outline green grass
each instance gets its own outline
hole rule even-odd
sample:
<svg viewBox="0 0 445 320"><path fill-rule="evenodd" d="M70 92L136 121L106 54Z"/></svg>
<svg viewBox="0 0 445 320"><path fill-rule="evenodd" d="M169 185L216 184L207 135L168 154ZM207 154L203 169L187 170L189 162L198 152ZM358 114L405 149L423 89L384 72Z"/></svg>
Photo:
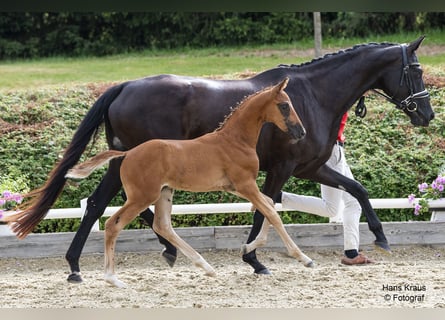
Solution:
<svg viewBox="0 0 445 320"><path fill-rule="evenodd" d="M269 54L259 55L260 49L245 48L233 49L189 50L183 52L165 51L155 53L151 52L133 53L126 55L119 55L103 57L75 58L51 58L28 61L0 62L0 90L37 87L52 85L99 82L123 81L163 73L170 73L194 76L203 76L230 75L241 72L256 72L273 67L280 63L299 63L310 59L310 57L294 57L290 49L284 48L275 49Z"/></svg>
<svg viewBox="0 0 445 320"><path fill-rule="evenodd" d="M445 30L436 29L438 30L415 31L400 33L389 35L374 35L363 38L335 38L323 39L323 45L334 46L347 47L362 43L377 42L409 43L414 40L423 35L426 37L423 44L430 45L441 45L445 44Z"/></svg>
<svg viewBox="0 0 445 320"><path fill-rule="evenodd" d="M296 43L267 45L232 48L224 48L192 49L149 51L101 57L64 58L60 57L31 60L5 61L0 62L0 90L36 88L57 85L74 84L94 82L118 82L157 74L168 73L196 76L222 76L228 78L234 77L237 73L250 72L257 72L271 68L281 63L299 63L311 60L313 56L313 39L306 39ZM412 31L411 33L363 38L329 38L323 39L323 51L332 52L361 43L376 42L410 42L424 33ZM445 67L445 53L439 53L435 55L419 56L420 62L433 70ZM424 45L445 45L445 31L434 30L426 32L427 36Z"/></svg>

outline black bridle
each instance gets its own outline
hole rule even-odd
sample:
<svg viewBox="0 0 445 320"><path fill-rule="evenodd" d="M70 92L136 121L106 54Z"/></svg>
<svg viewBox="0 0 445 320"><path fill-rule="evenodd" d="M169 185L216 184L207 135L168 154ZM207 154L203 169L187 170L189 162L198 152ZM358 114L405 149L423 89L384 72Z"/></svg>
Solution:
<svg viewBox="0 0 445 320"><path fill-rule="evenodd" d="M387 100L397 106L395 107L404 111L413 112L417 111L417 104L415 100L427 98L429 97L429 92L425 89L419 92L414 93L414 89L412 76L410 72L410 68L419 68L420 66L419 62L408 63L407 50L407 46L403 44L401 45L403 62L402 71L400 82L400 86L404 86L405 81L410 91L410 95L406 99L399 101L395 99L376 89L372 89L373 91L382 96Z"/></svg>

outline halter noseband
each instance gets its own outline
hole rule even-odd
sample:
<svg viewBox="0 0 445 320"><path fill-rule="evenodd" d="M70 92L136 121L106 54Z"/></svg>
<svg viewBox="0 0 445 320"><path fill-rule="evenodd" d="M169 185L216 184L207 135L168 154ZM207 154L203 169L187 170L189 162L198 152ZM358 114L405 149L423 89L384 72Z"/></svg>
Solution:
<svg viewBox="0 0 445 320"><path fill-rule="evenodd" d="M402 54L403 64L401 77L399 86L401 86L406 82L407 85L410 91L410 95L406 99L399 101L376 89L372 89L372 90L385 98L390 102L396 105L396 108L400 109L404 111L413 112L417 111L417 103L414 101L417 99L421 99L428 98L430 93L425 89L419 92L414 93L413 81L410 73L409 72L410 67L419 67L420 65L418 62L408 63L407 50L407 46L403 44L400 46L402 50Z"/></svg>

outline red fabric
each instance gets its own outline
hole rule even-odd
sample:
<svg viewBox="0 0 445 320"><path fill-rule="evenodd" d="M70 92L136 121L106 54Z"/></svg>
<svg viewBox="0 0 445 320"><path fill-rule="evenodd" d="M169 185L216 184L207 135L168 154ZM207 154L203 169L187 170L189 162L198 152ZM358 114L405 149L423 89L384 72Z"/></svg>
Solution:
<svg viewBox="0 0 445 320"><path fill-rule="evenodd" d="M344 131L348 116L348 115L347 111L343 116L341 120L340 126L337 137L337 141L344 143L345 139L345 137L343 133Z"/></svg>

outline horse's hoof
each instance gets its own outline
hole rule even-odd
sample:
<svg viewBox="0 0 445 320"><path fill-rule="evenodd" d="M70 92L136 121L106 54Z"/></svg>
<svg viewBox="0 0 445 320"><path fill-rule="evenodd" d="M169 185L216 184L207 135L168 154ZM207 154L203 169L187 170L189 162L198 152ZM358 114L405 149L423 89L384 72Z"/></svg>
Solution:
<svg viewBox="0 0 445 320"><path fill-rule="evenodd" d="M208 271L210 272L206 272L205 275L211 277L216 277L217 275L215 271Z"/></svg>
<svg viewBox="0 0 445 320"><path fill-rule="evenodd" d="M305 264L303 265L306 267L311 268L315 267L315 265L313 261L310 261Z"/></svg>
<svg viewBox="0 0 445 320"><path fill-rule="evenodd" d="M272 274L267 268L263 268L259 270L257 270L253 273L260 275L270 275Z"/></svg>
<svg viewBox="0 0 445 320"><path fill-rule="evenodd" d="M376 249L377 249L382 252L387 254L391 254L391 250L388 243L387 242L379 241L374 241L374 242Z"/></svg>
<svg viewBox="0 0 445 320"><path fill-rule="evenodd" d="M162 256L170 267L173 267L177 258L176 256L167 252L165 248L164 248L161 254Z"/></svg>
<svg viewBox="0 0 445 320"><path fill-rule="evenodd" d="M73 272L68 276L67 280L69 283L78 284L83 282L82 278L80 274L80 272Z"/></svg>
<svg viewBox="0 0 445 320"><path fill-rule="evenodd" d="M110 284L116 287L121 288L125 288L127 287L126 283L121 281L114 275L105 275L104 278L105 281Z"/></svg>

